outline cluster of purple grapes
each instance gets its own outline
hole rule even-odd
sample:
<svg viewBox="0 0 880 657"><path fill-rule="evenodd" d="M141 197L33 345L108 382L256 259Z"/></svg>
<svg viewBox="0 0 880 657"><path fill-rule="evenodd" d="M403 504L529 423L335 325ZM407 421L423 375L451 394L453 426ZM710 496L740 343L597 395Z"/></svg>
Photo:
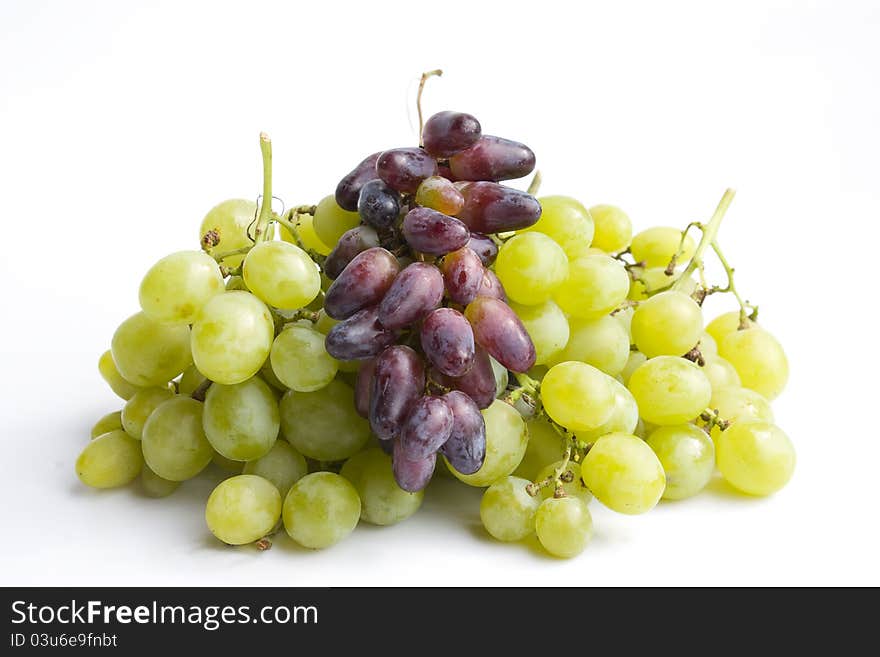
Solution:
<svg viewBox="0 0 880 657"><path fill-rule="evenodd" d="M326 349L337 360L366 360L359 371L356 388L357 411L369 421L384 450L392 454L395 479L405 491L423 490L432 476L439 451L460 474L473 474L484 464L487 436L481 411L496 399L496 383L490 355L510 371L525 372L535 364L535 347L521 322L507 303L503 286L490 268L499 250L491 234L528 228L541 217L541 206L533 195L498 183L530 174L535 166L535 154L522 143L482 134L479 122L469 114L446 111L434 115L424 124L422 148L397 148L370 155L338 183L335 200L342 209L358 212L362 223L343 235L324 263L324 271L334 281L325 294L324 312L340 322L327 334Z"/></svg>

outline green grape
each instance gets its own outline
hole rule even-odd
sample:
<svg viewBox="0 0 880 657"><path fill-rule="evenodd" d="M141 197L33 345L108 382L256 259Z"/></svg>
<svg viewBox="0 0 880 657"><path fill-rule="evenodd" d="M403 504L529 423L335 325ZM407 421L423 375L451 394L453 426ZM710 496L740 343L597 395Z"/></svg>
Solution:
<svg viewBox="0 0 880 657"><path fill-rule="evenodd" d="M141 474L140 482L142 491L150 497L157 498L161 498L166 497L174 493L179 486L181 482L172 481L162 478L151 470L148 466L144 465Z"/></svg>
<svg viewBox="0 0 880 657"><path fill-rule="evenodd" d="M247 254L243 267L244 281L252 293L270 306L285 309L297 309L305 306L317 297L321 288L321 281L318 269L306 252L294 245L281 241L266 241L258 244Z"/></svg>
<svg viewBox="0 0 880 657"><path fill-rule="evenodd" d="M200 240L208 231L214 231L219 237L219 242L212 248L215 252L220 253L232 251L252 245L253 241L248 234L249 227L254 223L257 216L257 204L253 201L242 199L231 199L222 202L211 209L204 218L200 226ZM223 263L226 267L235 268L243 261L244 255L237 255L224 258Z"/></svg>
<svg viewBox="0 0 880 657"><path fill-rule="evenodd" d="M335 246L339 239L344 233L360 224L360 217L358 213L344 210L336 204L335 196L331 195L322 199L317 205L313 219L313 228L319 240L329 247Z"/></svg>
<svg viewBox="0 0 880 657"><path fill-rule="evenodd" d="M703 356L704 365L701 368L709 381L713 390L730 387L739 387L741 383L739 376L735 368L727 361L719 356L710 353Z"/></svg>
<svg viewBox="0 0 880 657"><path fill-rule="evenodd" d="M188 397L178 396L161 404L150 416L143 429L142 447L146 463L157 475L172 481L182 481L194 477L211 462L213 450L205 435L202 424L203 404Z"/></svg>
<svg viewBox="0 0 880 657"><path fill-rule="evenodd" d="M311 392L321 389L334 379L339 368L339 362L327 353L324 345L325 336L315 329L296 326L285 328L275 339L270 354L270 359L272 370L280 381L288 388L301 392Z"/></svg>
<svg viewBox="0 0 880 657"><path fill-rule="evenodd" d="M215 382L230 385L247 380L259 371L269 355L274 335L274 324L268 308L256 297L244 291L232 291L213 298L203 309L192 330L192 352L197 368L209 379Z"/></svg>
<svg viewBox="0 0 880 657"><path fill-rule="evenodd" d="M626 300L630 282L629 276L624 267L619 262L608 256L602 255L589 255L570 262L568 278L555 290L553 298L567 315L582 318L595 318L609 313Z"/></svg>
<svg viewBox="0 0 880 657"><path fill-rule="evenodd" d="M658 294L640 303L634 313L632 320L632 338L639 350L649 358L662 355L680 356L685 354L695 347L703 331L702 312L699 306L690 296L678 291L667 291Z"/></svg>
<svg viewBox="0 0 880 657"><path fill-rule="evenodd" d="M528 306L513 303L509 304L522 322L531 338L536 350L536 364L543 364L549 362L558 352L564 348L569 339L570 330L569 323L561 309L552 301L547 301L540 305Z"/></svg>
<svg viewBox="0 0 880 657"><path fill-rule="evenodd" d="M526 452L520 464L512 474L533 481L537 479L537 475L547 464L557 461L562 453L562 437L543 416L537 415L527 421L526 426L529 437Z"/></svg>
<svg viewBox="0 0 880 657"><path fill-rule="evenodd" d="M314 328L326 336L329 332L339 321L329 317L323 309L320 309L317 320L314 324Z"/></svg>
<svg viewBox="0 0 880 657"><path fill-rule="evenodd" d="M215 450L214 449L211 458L211 462L222 470L236 474L241 474L243 471L243 462L230 459L224 456Z"/></svg>
<svg viewBox="0 0 880 657"><path fill-rule="evenodd" d="M713 390L709 408L717 410L722 420L732 423L758 421L768 423L774 423L774 415L769 401L757 392L741 387L728 387ZM711 433L712 439L717 439L721 432L718 427L713 427Z"/></svg>
<svg viewBox="0 0 880 657"><path fill-rule="evenodd" d="M246 463L243 470L244 474L258 475L271 482L278 488L282 498L285 498L291 486L307 474L308 470L306 459L285 441L277 441L268 453L258 459Z"/></svg>
<svg viewBox="0 0 880 657"><path fill-rule="evenodd" d="M648 360L644 354L638 351L630 351L626 364L620 373L624 384L628 386L632 374L644 363Z"/></svg>
<svg viewBox="0 0 880 657"><path fill-rule="evenodd" d="M700 338L699 345L700 350L703 355L717 355L718 351L716 340L708 332L704 331Z"/></svg>
<svg viewBox="0 0 880 657"><path fill-rule="evenodd" d="M142 280L139 292L140 305L146 315L157 322L179 324L191 324L204 304L214 296L224 291L225 285L218 264L212 257L201 251L181 251L166 256L153 265Z"/></svg>
<svg viewBox="0 0 880 657"><path fill-rule="evenodd" d="M258 476L252 475L238 475L222 481L212 492L206 504L205 519L210 530L219 540L232 545L241 545L254 542L264 537L273 530L281 515L282 503L278 490L272 483Z"/></svg>
<svg viewBox="0 0 880 657"><path fill-rule="evenodd" d="M555 422L575 432L595 429L610 418L614 405L614 392L608 376L593 366L577 361L570 361L555 365L548 372L541 383L541 395L545 410Z"/></svg>
<svg viewBox="0 0 880 657"><path fill-rule="evenodd" d="M647 443L658 457L666 476L666 487L663 495L664 499L676 500L688 498L698 493L708 484L714 472L715 464L715 450L713 442L703 430L691 424L683 424L657 428L648 436Z"/></svg>
<svg viewBox="0 0 880 657"><path fill-rule="evenodd" d="M277 377L272 369L270 360L267 360L260 370L259 375L265 382L269 384L276 393L276 397L280 400L280 393L285 393L288 389Z"/></svg>
<svg viewBox="0 0 880 657"><path fill-rule="evenodd" d="M312 215L306 214L298 214L295 223L300 241L305 248L324 256L328 255L333 249L326 245L318 236L315 230ZM279 234L281 239L292 244L297 244L296 240L286 226L280 224L280 230Z"/></svg>
<svg viewBox="0 0 880 657"><path fill-rule="evenodd" d="M685 423L697 417L708 407L712 393L711 385L705 375L696 364L688 360L673 356L658 356L647 361L632 374L628 387L638 403L642 419L653 424L666 426Z"/></svg>
<svg viewBox="0 0 880 657"><path fill-rule="evenodd" d="M240 276L230 276L226 283L225 289L228 291L234 291L238 290L245 291L249 291L245 283L243 278Z"/></svg>
<svg viewBox="0 0 880 657"><path fill-rule="evenodd" d="M570 324L571 330L569 339L565 347L550 360L551 364L569 361L578 361L586 363L612 376L619 374L626 365L630 352L630 339L621 322L609 314L595 319L571 319Z"/></svg>
<svg viewBox="0 0 880 657"><path fill-rule="evenodd" d="M509 383L509 373L507 369L492 357L490 356L489 358L496 384L496 397L501 396L507 388Z"/></svg>
<svg viewBox="0 0 880 657"><path fill-rule="evenodd" d="M280 402L282 434L295 449L305 456L320 461L336 461L349 458L364 447L370 436L369 423L358 415L354 403L354 392L351 386L339 380L334 380L322 389L312 392L288 391Z"/></svg>
<svg viewBox="0 0 880 657"><path fill-rule="evenodd" d="M582 499L575 497L564 497L562 498L550 498L543 501L536 512L535 523L537 536L541 544L551 555L563 558L571 558L581 553L593 535L592 519L588 506Z"/></svg>
<svg viewBox="0 0 880 657"><path fill-rule="evenodd" d="M762 329L756 328L728 333L719 343L719 355L731 363L736 370L744 387L755 390L771 401L783 391L787 382L789 370L787 358L781 345L771 334Z"/></svg>
<svg viewBox="0 0 880 657"><path fill-rule="evenodd" d="M482 410L486 431L486 456L483 464L477 472L468 475L462 474L451 468L452 474L461 481L471 486L480 487L487 486L512 473L519 465L525 454L528 442L528 431L520 413L508 404L496 399L487 409Z"/></svg>
<svg viewBox="0 0 880 657"><path fill-rule="evenodd" d="M173 392L166 388L153 387L140 390L126 403L121 412L122 428L133 438L141 440L144 426L150 416L159 405L175 396Z"/></svg>
<svg viewBox="0 0 880 657"><path fill-rule="evenodd" d="M117 429L104 434L88 443L76 460L75 470L79 479L85 484L94 488L111 488L126 485L135 479L140 473L143 464L140 443L121 430Z"/></svg>
<svg viewBox="0 0 880 657"><path fill-rule="evenodd" d="M592 500L592 494L583 482L581 475L581 465L573 461L569 461L563 472L571 473L571 481L562 483L562 488L566 496L579 498L587 504ZM563 461L559 460L551 463L540 470L534 480L540 482L555 476L556 470L562 466ZM540 497L542 500L554 497L555 493L555 485L543 486L540 491Z"/></svg>
<svg viewBox="0 0 880 657"><path fill-rule="evenodd" d="M718 316L711 321L706 327L706 331L714 340L718 344L729 334L738 330L740 326L741 314L739 311L731 311ZM745 325L742 330L750 328L756 327L757 323L745 317Z"/></svg>
<svg viewBox="0 0 880 657"><path fill-rule="evenodd" d="M482 523L489 534L501 541L518 541L532 534L535 530L535 515L541 500L526 493L529 480L513 476L508 476L495 482L484 492L480 506L480 515Z"/></svg>
<svg viewBox="0 0 880 657"><path fill-rule="evenodd" d="M611 316L619 322L626 332L627 336L631 336L631 326L632 318L635 308L629 305L628 306L620 307L613 312Z"/></svg>
<svg viewBox="0 0 880 657"><path fill-rule="evenodd" d="M99 372L114 393L122 399L127 400L131 398L141 387L135 385L125 380L119 372L114 362L111 350L106 350L99 359L98 366Z"/></svg>
<svg viewBox="0 0 880 657"><path fill-rule="evenodd" d="M667 275L665 271L665 267L655 267L651 268L639 268L633 270L634 276L628 295L629 299L635 301L643 301L659 291L668 289L674 283L676 279L675 275ZM696 288L696 282L689 278L683 291L689 294Z"/></svg>
<svg viewBox="0 0 880 657"><path fill-rule="evenodd" d="M177 389L179 394L190 395L207 379L193 364L185 370L179 379Z"/></svg>
<svg viewBox="0 0 880 657"><path fill-rule="evenodd" d="M552 293L568 276L568 260L564 251L553 239L540 232L527 232L513 237L504 243L499 251L495 265L495 271L510 299L524 305L535 305L543 303L550 299Z"/></svg>
<svg viewBox="0 0 880 657"><path fill-rule="evenodd" d="M356 454L343 465L340 474L354 486L361 501L361 519L369 523L382 526L395 524L409 517L417 511L421 505L424 497L424 491L413 493L406 492L397 485L393 475L391 458L378 448L371 448Z"/></svg>
<svg viewBox="0 0 880 657"><path fill-rule="evenodd" d="M564 196L546 196L539 199L542 209L541 216L537 223L521 232L528 232L533 231L542 233L548 236L561 246L571 261L586 255L594 236L594 222L588 210L579 202L572 198Z"/></svg>
<svg viewBox="0 0 880 657"><path fill-rule="evenodd" d="M255 377L245 382L233 385L212 384L206 394L203 412L203 426L206 437L214 449L226 458L236 461L251 461L267 454L277 439L280 426L280 415L277 401L270 387L261 378Z"/></svg>
<svg viewBox="0 0 880 657"><path fill-rule="evenodd" d="M355 487L342 476L329 472L316 472L302 478L292 486L283 503L283 522L288 535L299 544L307 548L320 549L332 546L350 534L358 523L361 513L361 502Z"/></svg>
<svg viewBox="0 0 880 657"><path fill-rule="evenodd" d="M678 253L681 244L682 232L676 228L668 227L653 227L639 233L633 237L630 247L631 252L636 262L642 262L647 267L667 267L674 255ZM692 258L697 247L689 234L685 239L681 254L677 260L678 264L684 264Z"/></svg>
<svg viewBox="0 0 880 657"><path fill-rule="evenodd" d="M751 495L766 496L776 492L786 485L793 473L796 460L794 448L787 435L775 425L767 422L740 422L723 431L716 441L717 463L722 476L736 488Z"/></svg>
<svg viewBox="0 0 880 657"><path fill-rule="evenodd" d="M595 226L595 233L593 238L592 245L609 253L617 253L627 248L632 240L632 224L630 219L624 211L614 205L597 205L590 208L589 212L593 219Z"/></svg>
<svg viewBox="0 0 880 657"><path fill-rule="evenodd" d="M115 411L102 416L93 426L91 430L91 438L93 439L111 431L122 429L121 411Z"/></svg>
<svg viewBox="0 0 880 657"><path fill-rule="evenodd" d="M111 341L112 359L116 366L120 375L127 381L137 386L143 387L164 385L180 374L193 362L190 350L190 328L185 325L172 325L162 324L151 319L141 312L126 319L117 329Z"/></svg>
<svg viewBox="0 0 880 657"><path fill-rule="evenodd" d="M613 390L613 405L611 414L607 420L597 428L586 431L578 431L577 438L586 443L591 443L609 433L616 432L631 433L635 431L639 421L639 408L633 395L625 386L615 379L609 377L608 381Z"/></svg>
<svg viewBox="0 0 880 657"><path fill-rule="evenodd" d="M597 440L582 461L581 470L583 481L601 503L614 511L633 515L647 512L655 506L663 494L666 483L663 467L653 450L641 439L631 434L611 433Z"/></svg>

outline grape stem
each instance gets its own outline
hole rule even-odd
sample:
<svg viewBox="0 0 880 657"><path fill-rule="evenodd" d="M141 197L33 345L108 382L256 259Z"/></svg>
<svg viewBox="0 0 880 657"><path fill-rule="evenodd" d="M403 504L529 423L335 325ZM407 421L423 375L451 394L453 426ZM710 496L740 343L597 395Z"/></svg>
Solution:
<svg viewBox="0 0 880 657"><path fill-rule="evenodd" d="M286 228L293 238L297 246L308 254L313 261L323 270L323 264L326 257L313 250L306 247L301 238L298 228L299 224L297 219L302 215L313 215L315 211L315 206L301 206L296 208L292 208L282 216L274 215L274 220Z"/></svg>
<svg viewBox="0 0 880 657"><path fill-rule="evenodd" d="M209 389L213 382L208 379L204 379L193 391L190 395L192 399L202 402L204 402L206 397L207 390Z"/></svg>
<svg viewBox="0 0 880 657"><path fill-rule="evenodd" d="M423 72L421 76L416 99L419 128L419 146L422 147L424 145L422 136L424 125L423 118L422 105L421 101L424 88L426 83L429 78L435 76L440 77L443 73L442 69L434 69L434 70Z"/></svg>
<svg viewBox="0 0 880 657"><path fill-rule="evenodd" d="M538 192L542 183L542 176L540 170L535 171L534 175L527 189L527 193L533 196L535 196Z"/></svg>
<svg viewBox="0 0 880 657"><path fill-rule="evenodd" d="M263 190L260 207L260 211L256 221L256 225L254 233L254 242L258 243L265 240L269 235L269 224L272 218L272 154L271 141L267 133L263 132L260 135L260 148L262 157L263 171Z"/></svg>
<svg viewBox="0 0 880 657"><path fill-rule="evenodd" d="M739 330L747 328L747 319L757 320L758 307L753 306L743 299L736 288L734 281L734 268L732 268L721 250L720 246L717 242L713 242L712 247L727 276L727 286L724 288L710 288L710 291L728 292L733 294L737 301L740 307L740 317ZM748 308L752 309L751 313L748 312Z"/></svg>
<svg viewBox="0 0 880 657"><path fill-rule="evenodd" d="M703 228L702 236L693 256L685 269L671 286L670 290L680 291L694 272L698 269L702 262L705 251L709 248L716 239L721 222L735 195L735 190L727 188L709 222Z"/></svg>

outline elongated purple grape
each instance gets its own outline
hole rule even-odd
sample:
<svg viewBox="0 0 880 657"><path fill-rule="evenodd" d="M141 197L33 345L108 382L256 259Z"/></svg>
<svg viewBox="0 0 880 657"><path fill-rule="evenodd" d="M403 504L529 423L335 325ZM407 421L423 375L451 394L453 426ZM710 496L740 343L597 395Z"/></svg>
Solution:
<svg viewBox="0 0 880 657"><path fill-rule="evenodd" d="M366 182L361 189L357 207L360 218L366 223L380 230L389 228L397 221L400 211L400 197L397 191L391 188L380 179L376 179Z"/></svg>
<svg viewBox="0 0 880 657"><path fill-rule="evenodd" d="M507 299L506 293L500 280L494 272L485 268L483 275L481 285L477 296L484 296L498 299L506 303Z"/></svg>
<svg viewBox="0 0 880 657"><path fill-rule="evenodd" d="M378 321L378 306L373 306L357 312L347 319L335 325L328 333L325 339L325 348L330 355L339 360L360 360L374 357L396 341L398 333L385 328Z"/></svg>
<svg viewBox="0 0 880 657"><path fill-rule="evenodd" d="M425 150L435 158L447 158L476 144L481 136L481 126L478 120L470 114L451 111L442 111L431 116L426 122L423 129L422 137Z"/></svg>
<svg viewBox="0 0 880 657"><path fill-rule="evenodd" d="M498 253L498 247L490 237L477 233L472 233L466 246L477 254L483 265L488 266L494 262Z"/></svg>
<svg viewBox="0 0 880 657"><path fill-rule="evenodd" d="M461 474L473 474L481 468L485 459L486 449L486 436L485 421L476 402L466 394L460 391L453 391L443 396L451 409L453 416L453 423L449 438L439 450L446 458L451 466Z"/></svg>
<svg viewBox="0 0 880 657"><path fill-rule="evenodd" d="M426 458L412 460L403 453L400 441L396 441L393 446L392 461L392 468L395 480L400 488L410 493L414 493L424 489L432 478L436 463L436 452L429 454Z"/></svg>
<svg viewBox="0 0 880 657"><path fill-rule="evenodd" d="M525 192L490 182L472 182L458 186L465 200L464 205L457 216L472 231L485 234L523 229L535 224L541 216L541 206L537 199Z"/></svg>
<svg viewBox="0 0 880 657"><path fill-rule="evenodd" d="M398 148L384 151L379 157L376 163L376 171L379 177L392 188L403 193L415 193L420 183L425 179L437 173L437 162L426 152L420 148Z"/></svg>
<svg viewBox="0 0 880 657"><path fill-rule="evenodd" d="M448 388L459 390L473 399L480 409L488 408L496 398L496 382L489 355L484 349L477 345L475 352L474 366L463 376L455 378L448 377L435 369L432 369L431 379Z"/></svg>
<svg viewBox="0 0 880 657"><path fill-rule="evenodd" d="M373 247L355 256L327 290L324 301L324 309L327 315L334 319L341 320L348 318L359 310L379 303L388 291L400 270L398 261L393 254L381 247Z"/></svg>
<svg viewBox="0 0 880 657"><path fill-rule="evenodd" d="M324 273L331 279L337 278L351 261L359 254L369 249L380 245L380 241L377 233L371 226L360 225L345 232L327 257L324 264Z"/></svg>
<svg viewBox="0 0 880 657"><path fill-rule="evenodd" d="M376 163L382 152L378 152L370 155L362 161L338 183L335 194L336 203L342 208L348 211L356 211L360 192L365 183L378 177L376 170Z"/></svg>
<svg viewBox="0 0 880 657"><path fill-rule="evenodd" d="M422 319L439 306L443 296L444 286L443 276L435 266L421 262L416 262L404 268L394 281L379 306L379 320L387 329L401 329Z"/></svg>
<svg viewBox="0 0 880 657"><path fill-rule="evenodd" d="M452 410L443 397L436 396L424 396L415 402L402 426L397 440L400 445L400 452L411 460L423 459L434 453L444 444L451 434L454 420Z"/></svg>
<svg viewBox="0 0 880 657"><path fill-rule="evenodd" d="M356 411L364 418L369 418L370 400L372 379L375 368L375 359L369 359L364 362L358 371L355 384L354 395Z"/></svg>
<svg viewBox="0 0 880 657"><path fill-rule="evenodd" d="M447 376L458 377L465 375L473 366L475 357L475 347L473 331L467 319L459 311L449 308L440 308L430 313L423 322L420 333L421 346L426 356L436 369Z"/></svg>
<svg viewBox="0 0 880 657"><path fill-rule="evenodd" d="M475 339L492 356L508 369L517 372L526 372L534 365L536 357L535 347L528 333L520 320L511 308L501 300L489 297L478 296L465 310L465 315L472 326Z"/></svg>
<svg viewBox="0 0 880 657"><path fill-rule="evenodd" d="M446 255L441 264L446 291L449 297L453 302L464 305L469 304L478 294L483 284L485 270L477 254L470 248L464 247Z"/></svg>
<svg viewBox="0 0 880 657"><path fill-rule="evenodd" d="M457 219L425 207L418 207L409 211L403 220L402 229L403 234L408 243L414 250L433 255L443 255L463 247L469 239L469 232L467 226Z"/></svg>
<svg viewBox="0 0 880 657"><path fill-rule="evenodd" d="M376 360L370 396L370 410L369 417L372 430L381 440L391 440L395 438L414 403L423 395L425 383L425 372L421 357L411 348L401 345L395 345L384 350Z"/></svg>
<svg viewBox="0 0 880 657"><path fill-rule="evenodd" d="M532 172L535 167L535 153L522 143L490 135L483 135L477 142L468 148L457 153L450 158L449 165L455 179L461 181L499 181L520 178Z"/></svg>

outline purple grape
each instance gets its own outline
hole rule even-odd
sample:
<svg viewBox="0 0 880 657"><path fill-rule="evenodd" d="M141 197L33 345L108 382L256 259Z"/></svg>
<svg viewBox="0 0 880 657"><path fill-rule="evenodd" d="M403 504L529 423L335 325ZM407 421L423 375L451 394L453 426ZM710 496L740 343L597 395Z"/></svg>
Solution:
<svg viewBox="0 0 880 657"><path fill-rule="evenodd" d="M431 378L444 387L458 390L471 397L480 409L488 408L496 398L496 384L494 372L488 353L477 344L475 351L474 365L464 376L455 378L449 377L432 368Z"/></svg>
<svg viewBox="0 0 880 657"><path fill-rule="evenodd" d="M413 460L407 457L402 451L400 441L396 441L393 446L392 463L392 468L395 479L399 487L405 491L413 493L423 490L428 484L432 478L436 463L436 452L430 454L425 458Z"/></svg>
<svg viewBox="0 0 880 657"><path fill-rule="evenodd" d="M511 308L501 300L489 297L479 296L465 309L465 315L472 325L475 340L498 361L508 369L515 372L525 372L534 366L536 355L535 347L528 333L520 320Z"/></svg>
<svg viewBox="0 0 880 657"><path fill-rule="evenodd" d="M460 377L466 374L474 364L475 354L474 333L468 321L459 311L449 308L440 308L430 313L423 322L420 333L421 346L426 356L436 369L447 376Z"/></svg>
<svg viewBox="0 0 880 657"><path fill-rule="evenodd" d="M449 165L455 179L462 181L499 181L520 178L532 172L535 167L535 153L522 143L494 136L484 135L474 144L468 148L457 153L450 158Z"/></svg>
<svg viewBox="0 0 880 657"><path fill-rule="evenodd" d="M379 303L388 291L400 270L398 261L393 254L381 247L373 247L355 256L327 290L324 301L324 311L333 319L342 320L351 316L360 309Z"/></svg>
<svg viewBox="0 0 880 657"><path fill-rule="evenodd" d="M395 438L414 403L423 395L425 383L424 365L419 355L411 348L401 345L395 345L384 350L376 360L370 395L370 412L369 417L372 430L381 440L390 440Z"/></svg>
<svg viewBox="0 0 880 657"><path fill-rule="evenodd" d="M402 231L405 238L413 249L420 252L435 255L443 255L463 247L469 239L469 232L467 226L457 219L425 207L418 207L409 211L403 220Z"/></svg>
<svg viewBox="0 0 880 657"><path fill-rule="evenodd" d="M478 294L483 284L485 270L477 254L471 248L463 247L445 256L441 265L447 293L449 297L453 302L463 305L469 304Z"/></svg>
<svg viewBox="0 0 880 657"><path fill-rule="evenodd" d="M477 233L472 233L466 246L474 251L480 259L483 265L488 266L494 262L498 253L498 247L490 237Z"/></svg>
<svg viewBox="0 0 880 657"><path fill-rule="evenodd" d="M376 179L366 182L361 189L357 207L360 218L366 223L380 230L389 228L397 221L400 211L400 197L398 193L387 185L382 180Z"/></svg>
<svg viewBox="0 0 880 657"><path fill-rule="evenodd" d="M397 330L419 321L440 305L443 296L444 286L443 276L435 266L421 262L416 262L404 268L394 281L379 306L379 320L386 328Z"/></svg>
<svg viewBox="0 0 880 657"><path fill-rule="evenodd" d="M397 441L400 446L399 452L405 455L407 459L414 460L423 459L434 453L444 444L451 434L454 419L452 410L443 397L433 396L424 396L415 402L401 428Z"/></svg>
<svg viewBox="0 0 880 657"><path fill-rule="evenodd" d="M506 303L507 299L506 293L500 280L492 270L485 269L483 275L480 288L477 296L484 296L498 299Z"/></svg>
<svg viewBox="0 0 880 657"><path fill-rule="evenodd" d="M354 257L366 250L380 245L380 241L377 233L371 226L360 225L345 232L327 257L324 264L324 273L331 279L337 278Z"/></svg>
<svg viewBox="0 0 880 657"><path fill-rule="evenodd" d="M376 163L382 152L378 152L370 155L362 161L338 183L335 194L336 203L342 208L348 211L356 211L360 192L365 183L378 177L376 171Z"/></svg>
<svg viewBox="0 0 880 657"><path fill-rule="evenodd" d="M541 206L537 199L525 192L490 182L470 182L458 186L465 200L464 206L457 216L471 231L488 234L523 229L535 224L541 216Z"/></svg>
<svg viewBox="0 0 880 657"><path fill-rule="evenodd" d="M464 113L449 111L444 111L435 114L428 119L423 128L422 137L425 150L435 158L447 158L476 144L481 137L481 127L479 122L474 116Z"/></svg>
<svg viewBox="0 0 880 657"><path fill-rule="evenodd" d="M421 148L397 148L383 152L379 157L376 163L376 171L379 177L392 188L403 193L415 193L420 183L425 179L437 173L437 162Z"/></svg>
<svg viewBox="0 0 880 657"><path fill-rule="evenodd" d="M386 329L378 321L378 306L373 306L357 312L347 319L337 324L330 330L325 339L325 348L330 355L339 360L362 360L378 355L381 351L395 342L398 336L397 332Z"/></svg>
<svg viewBox="0 0 880 657"><path fill-rule="evenodd" d="M454 418L450 436L439 450L446 458L451 466L460 473L467 475L477 472L482 466L485 459L486 449L486 432L484 419L477 404L466 394L460 391L453 391L443 396L451 409Z"/></svg>
<svg viewBox="0 0 880 657"><path fill-rule="evenodd" d="M357 413L365 418L369 418L370 399L372 379L375 368L375 359L370 359L363 362L357 374L354 391L355 405Z"/></svg>

